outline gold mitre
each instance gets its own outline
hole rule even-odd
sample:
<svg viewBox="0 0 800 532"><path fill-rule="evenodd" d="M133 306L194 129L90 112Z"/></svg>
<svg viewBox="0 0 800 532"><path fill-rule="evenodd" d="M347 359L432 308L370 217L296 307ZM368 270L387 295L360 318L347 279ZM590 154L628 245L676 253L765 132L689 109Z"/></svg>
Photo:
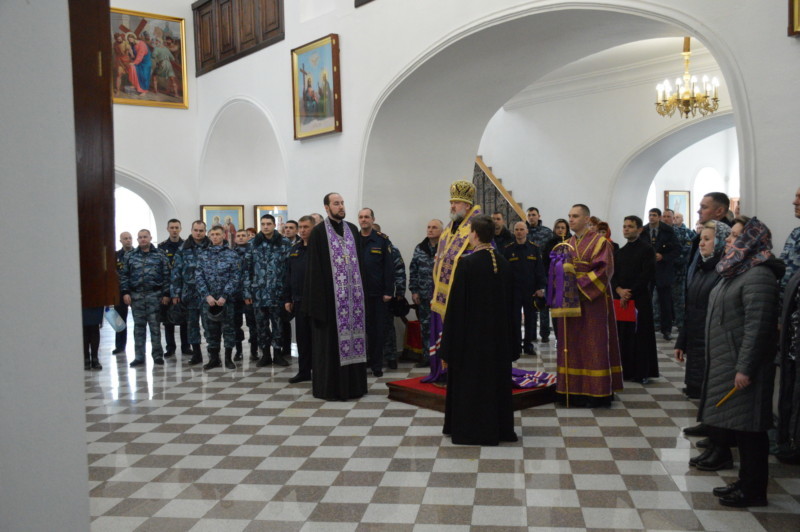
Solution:
<svg viewBox="0 0 800 532"><path fill-rule="evenodd" d="M476 188L472 183L464 180L459 180L452 183L450 187L450 201L458 201L465 202L471 205L475 204L474 203Z"/></svg>

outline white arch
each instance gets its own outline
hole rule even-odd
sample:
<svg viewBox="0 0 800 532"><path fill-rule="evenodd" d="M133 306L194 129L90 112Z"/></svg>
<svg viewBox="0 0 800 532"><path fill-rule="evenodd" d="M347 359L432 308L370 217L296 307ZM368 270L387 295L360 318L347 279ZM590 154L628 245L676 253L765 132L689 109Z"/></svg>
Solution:
<svg viewBox="0 0 800 532"><path fill-rule="evenodd" d="M649 187L658 171L665 163L678 153L699 141L721 131L734 126L734 115L729 111L700 120L682 122L674 128L653 139L651 139L638 148L620 165L608 206L609 220L621 220L631 212L642 212L645 208L645 201ZM618 200L623 197L627 199L624 203Z"/></svg>
<svg viewBox="0 0 800 532"><path fill-rule="evenodd" d="M152 211L157 224L161 222L165 224L167 220L178 216L178 211L172 199L166 192L153 182L129 170L119 167L115 167L115 184L128 189L140 196L148 205Z"/></svg>
<svg viewBox="0 0 800 532"><path fill-rule="evenodd" d="M483 128L495 111L513 95L546 73L577 59L609 47L647 38L690 35L699 38L715 58L725 78L736 115L727 118L736 124L744 195L754 196L755 187L751 177L755 168L752 125L744 81L737 62L726 41L691 14L640 0L622 0L610 2L552 0L527 4L488 15L444 36L411 61L384 89L373 105L363 137L358 186L358 201L386 208L406 197L417 200L412 193L424 184L438 183L443 190L428 204L423 197L421 207L437 212L445 200L446 188L442 184L460 176L471 175L471 166ZM441 114L429 106L417 114L414 107L426 101L419 95L448 95L447 88L437 84L436 77L445 71L461 107L446 101ZM452 135L436 137L437 120L445 121L457 114L451 110L469 107L469 118L451 127ZM419 126L413 134L388 124L394 117ZM493 92L479 101L471 85L491 84ZM513 76L519 64L525 64L533 73ZM410 197L397 181L412 190ZM429 152L427 148L436 146L440 153ZM414 166L408 159L417 159L418 167Z"/></svg>

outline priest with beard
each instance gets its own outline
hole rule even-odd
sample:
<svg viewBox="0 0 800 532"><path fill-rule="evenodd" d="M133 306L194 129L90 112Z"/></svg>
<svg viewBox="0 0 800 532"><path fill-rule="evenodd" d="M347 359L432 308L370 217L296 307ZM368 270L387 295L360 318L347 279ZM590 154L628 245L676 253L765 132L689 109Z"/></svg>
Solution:
<svg viewBox="0 0 800 532"><path fill-rule="evenodd" d="M444 322L441 345L438 355L447 365L447 392L443 434L451 436L454 444L495 446L500 443L518 441L514 429L511 374L512 360L516 355L512 327L512 276L510 263L491 246L494 229L493 221L488 215L478 215L472 218L469 239L473 249L471 254L460 258L449 294L447 318Z"/></svg>
<svg viewBox="0 0 800 532"><path fill-rule="evenodd" d="M655 276L656 257L654 248L647 242L639 238L643 227L643 222L639 217L631 215L624 218L623 235L627 242L625 246L617 250L614 257L615 271L611 280L614 298L620 300L620 307L635 306L635 321L617 321L618 333L624 380L647 384L650 378L659 377L659 372L651 294Z"/></svg>
<svg viewBox="0 0 800 532"><path fill-rule="evenodd" d="M345 207L343 197L337 193L329 193L324 198L324 205L328 217L312 229L307 248L307 262L302 310L312 321L312 396L321 399L343 401L360 397L367 393L366 359L365 304L359 230L355 225L345 221Z"/></svg>

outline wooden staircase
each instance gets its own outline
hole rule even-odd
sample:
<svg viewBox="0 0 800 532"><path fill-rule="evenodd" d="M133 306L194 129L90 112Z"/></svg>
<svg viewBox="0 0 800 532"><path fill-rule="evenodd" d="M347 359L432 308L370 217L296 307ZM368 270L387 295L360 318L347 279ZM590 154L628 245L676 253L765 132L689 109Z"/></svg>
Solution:
<svg viewBox="0 0 800 532"><path fill-rule="evenodd" d="M526 215L521 203L515 201L511 192L504 187L501 180L494 175L491 168L487 166L480 155L476 157L473 175L473 183L476 187L476 203L480 205L483 213L490 215L494 212L499 212L503 214L509 230L513 229L513 223L526 220Z"/></svg>

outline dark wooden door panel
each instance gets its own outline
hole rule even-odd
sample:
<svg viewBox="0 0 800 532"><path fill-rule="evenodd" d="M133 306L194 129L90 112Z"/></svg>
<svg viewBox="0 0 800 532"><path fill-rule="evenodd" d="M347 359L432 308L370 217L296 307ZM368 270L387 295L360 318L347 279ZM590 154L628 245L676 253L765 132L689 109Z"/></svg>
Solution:
<svg viewBox="0 0 800 532"><path fill-rule="evenodd" d="M256 5L255 0L238 0L238 33L239 51L241 52L254 46L258 43L256 27Z"/></svg>
<svg viewBox="0 0 800 532"><path fill-rule="evenodd" d="M231 56L237 52L235 37L235 16L233 0L220 0L218 4L217 13L217 31L219 38L219 52L218 56L220 60L224 59Z"/></svg>
<svg viewBox="0 0 800 532"><path fill-rule="evenodd" d="M213 66L217 62L216 49L217 49L215 36L216 26L213 12L214 8L212 1L209 1L204 3L195 10L195 38L197 69L201 69Z"/></svg>

